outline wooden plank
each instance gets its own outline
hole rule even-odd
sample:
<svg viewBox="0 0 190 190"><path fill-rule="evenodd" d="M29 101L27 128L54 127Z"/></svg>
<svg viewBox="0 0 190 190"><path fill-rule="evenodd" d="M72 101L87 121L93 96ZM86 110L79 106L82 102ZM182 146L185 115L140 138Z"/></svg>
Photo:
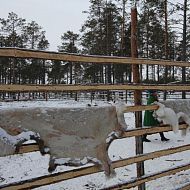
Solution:
<svg viewBox="0 0 190 190"><path fill-rule="evenodd" d="M122 57L112 56L102 56L82 55L76 54L62 53L46 51L32 50L16 48L0 48L0 56L5 57L26 58L33 58L49 60L58 60L75 62L92 63L100 63L105 64L109 63L114 64L138 64L159 65L163 65L185 67L190 67L190 63L188 62L176 61L156 60L149 59L135 58Z"/></svg>
<svg viewBox="0 0 190 190"><path fill-rule="evenodd" d="M90 166L88 167L87 167L76 169L69 171L59 173L51 174L44 176L27 180L25 180L18 182L13 183L0 186L0 189L4 190L27 189L36 188L41 186L59 182L65 180L83 176L86 175L103 171L94 166ZM157 158L163 156L180 152L190 150L190 145L184 145L182 146L165 150L162 150L149 153L142 155L140 155L121 160L115 161L111 164L113 164L113 168L123 167L127 165L128 165L142 161L145 161L151 159Z"/></svg>
<svg viewBox="0 0 190 190"><path fill-rule="evenodd" d="M127 106L125 110L124 111L125 113L130 112L142 111L149 110L156 110L160 107L157 105L141 105L139 106Z"/></svg>
<svg viewBox="0 0 190 190"><path fill-rule="evenodd" d="M26 153L30 152L39 151L39 146L36 144L25 144L21 146L19 150L19 154Z"/></svg>
<svg viewBox="0 0 190 190"><path fill-rule="evenodd" d="M102 190L116 190L127 189L135 187L143 183L157 179L163 177L176 174L177 173L181 171L188 170L190 169L190 163L186 164L185 164L181 166L171 168L171 169L166 170L152 174L143 176L139 178L137 178L133 180L122 183L105 188L102 188Z"/></svg>
<svg viewBox="0 0 190 190"><path fill-rule="evenodd" d="M144 134L153 134L161 132L167 132L172 131L172 127L167 125L163 125L159 127L145 127L141 129L133 129L125 131L122 137L123 138L129 137L140 136ZM180 127L179 128L180 130L185 129L188 127L186 124L182 124L178 126Z"/></svg>
<svg viewBox="0 0 190 190"><path fill-rule="evenodd" d="M190 91L190 85L147 85L135 84L115 85L103 85L99 84L95 85L15 85L5 85L1 84L0 87L0 92L54 92L73 91L97 91L116 90L139 90L143 91L144 90L158 90L165 91L163 90L171 91L169 90L180 91Z"/></svg>
<svg viewBox="0 0 190 190"><path fill-rule="evenodd" d="M181 146L167 149L165 150L161 150L153 152L140 155L136 156L121 160L118 161L113 163L113 167L116 168L123 167L127 165L134 164L132 163L137 163L141 161L145 161L157 158L164 156L167 156L168 155L177 153L190 150L190 145L185 145Z"/></svg>
<svg viewBox="0 0 190 190"><path fill-rule="evenodd" d="M0 57L16 57L15 53L16 49L14 48L0 48Z"/></svg>
<svg viewBox="0 0 190 190"><path fill-rule="evenodd" d="M184 186L180 186L182 187L175 189L178 190L190 190L190 183L188 183Z"/></svg>
<svg viewBox="0 0 190 190"><path fill-rule="evenodd" d="M46 185L47 185L60 182L67 179L70 179L93 173L95 173L99 172L99 169L96 167L86 167L82 169L75 169L73 170L60 173L51 174L44 176L36 178L13 183L0 186L0 189L3 190L14 190L27 189L31 189ZM84 172L81 172L82 171Z"/></svg>

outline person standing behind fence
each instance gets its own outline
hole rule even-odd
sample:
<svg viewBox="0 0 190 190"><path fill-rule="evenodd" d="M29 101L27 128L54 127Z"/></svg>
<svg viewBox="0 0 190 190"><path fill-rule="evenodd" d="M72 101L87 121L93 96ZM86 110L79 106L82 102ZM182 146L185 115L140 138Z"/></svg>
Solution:
<svg viewBox="0 0 190 190"><path fill-rule="evenodd" d="M147 127L151 127L158 126L160 125L159 121L155 118L154 119L153 112L152 110L146 110L144 116L144 118L143 125ZM149 95L147 101L147 105L149 105L156 101L158 101L158 96L157 91L153 90L150 90L148 91ZM165 137L163 132L160 132L161 141L167 141L170 140ZM148 138L147 140L147 135L145 135L147 134L143 135L143 141L146 142L151 142Z"/></svg>

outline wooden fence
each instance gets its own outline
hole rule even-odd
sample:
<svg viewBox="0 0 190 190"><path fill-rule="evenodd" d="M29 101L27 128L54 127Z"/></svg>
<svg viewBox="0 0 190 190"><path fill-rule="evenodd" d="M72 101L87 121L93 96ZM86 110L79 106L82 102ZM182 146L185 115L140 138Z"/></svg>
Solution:
<svg viewBox="0 0 190 190"><path fill-rule="evenodd" d="M0 48L0 57L25 58L33 58L49 60L56 60L71 61L77 63L79 62L107 64L149 64L173 66L182 66L189 67L190 63L186 62L175 62L159 60L134 59L130 58L120 57L91 56L81 55L60 53L30 50L14 48ZM134 84L112 85L42 85L19 85L13 84L11 85L5 84L0 86L0 92L51 92L74 91L89 91L112 90L141 90L141 91L149 89L161 90L190 91L190 85L156 85ZM82 176L99 172L101 172L101 170L94 166L89 166L82 168L77 168L71 171L57 173L22 181L4 185L0 186L0 189L12 190L19 189L29 189L51 184L59 182L65 180ZM144 175L127 182L118 184L117 185L105 188L103 189L126 189L134 187L139 186L139 187L146 182L160 178L166 176L174 174L181 171L190 169L190 163L156 173L148 175ZM139 155L121 160L115 161L112 164L114 168L123 167L130 164L137 163L156 158L184 151L190 150L190 145L185 145L177 147L153 152ZM126 131L123 136L123 138L134 137L138 137L144 134L152 134L160 132L168 131L172 130L170 126L161 126L163 127L145 128L140 128ZM140 105L138 106L134 106L126 107L125 112L138 112L146 110L154 110L159 107L155 105L151 106L146 106ZM35 144L28 145L23 145L19 153L24 153L38 150L38 146ZM183 189L190 189L190 184L186 184L188 185L180 188ZM180 125L180 129L184 129L188 126L185 124Z"/></svg>

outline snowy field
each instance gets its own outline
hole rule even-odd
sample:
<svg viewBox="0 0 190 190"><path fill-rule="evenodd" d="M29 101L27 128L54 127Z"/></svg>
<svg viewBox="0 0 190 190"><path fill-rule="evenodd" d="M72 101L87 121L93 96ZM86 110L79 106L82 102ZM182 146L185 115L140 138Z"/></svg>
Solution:
<svg viewBox="0 0 190 190"><path fill-rule="evenodd" d="M48 168L49 155L41 156L39 152L32 152L34 153L29 153L4 157L0 157L0 185L6 184L18 181L46 175L48 174L47 168ZM126 181L136 177L136 165L134 164L122 168L116 169L116 176L110 179L106 178L103 172L69 180L64 181L56 184L42 187L35 189L42 190L58 190L62 189L67 190L83 190L88 189L95 190ZM179 153L151 160L145 162L145 173L150 174L171 168L180 165L189 163L190 151ZM159 134L147 136L152 141L148 143L144 143L144 152L146 153L170 148L187 144L190 144L190 134L184 137L179 134L175 135L173 132L169 132L164 135L171 140L167 142L161 142ZM190 170L178 173L175 175L165 177L146 183L146 190L174 190L190 182ZM135 138L124 138L126 139L115 140L111 145L109 149L109 155L112 160L117 160L127 158L135 155ZM13 107L44 106L71 106L71 102L55 101L47 101L34 102L18 102L0 103L0 110L9 107ZM125 117L126 122L130 129L134 127L134 113L127 113ZM71 167L60 166L56 170L54 173L71 169ZM82 102L78 103L74 102L72 106L86 106L86 104L91 102ZM100 105L100 102L96 102L97 106Z"/></svg>

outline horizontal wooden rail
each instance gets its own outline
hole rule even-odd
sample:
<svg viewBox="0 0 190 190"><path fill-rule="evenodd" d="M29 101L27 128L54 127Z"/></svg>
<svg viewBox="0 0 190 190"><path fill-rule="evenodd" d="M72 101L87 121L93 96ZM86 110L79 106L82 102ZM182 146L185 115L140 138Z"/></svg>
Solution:
<svg viewBox="0 0 190 190"><path fill-rule="evenodd" d="M125 84L121 85L117 84L113 85L100 84L88 85L43 85L21 85L13 84L15 85L6 84L2 85L1 83L0 88L0 92L55 92L74 91L92 91L121 90L142 90L140 91L149 90L155 90L168 91L172 90L177 91L190 91L190 85L184 84L183 86L182 84L178 85L157 85L133 84Z"/></svg>
<svg viewBox="0 0 190 190"><path fill-rule="evenodd" d="M4 185L0 186L0 189L7 190L23 189L27 189L36 188L41 186L59 182L61 181L70 179L99 172L103 171L102 170L95 166L90 166L82 168L76 169L69 171L52 174L51 174L44 176L22 181ZM132 157L126 159L115 161L112 164L113 168L117 168L122 167L135 163L152 159L160 157L185 151L190 150L190 145L184 145L179 147L171 148L166 150L162 150L149 153Z"/></svg>
<svg viewBox="0 0 190 190"><path fill-rule="evenodd" d="M129 137L140 136L146 134L153 134L161 132L167 132L172 131L172 127L167 125L162 125L161 127L157 126L159 127L147 127L136 129L127 130L126 133L125 131L122 137L124 138ZM180 126L179 124L179 129L182 130L187 128L188 126L185 124L181 124Z"/></svg>
<svg viewBox="0 0 190 190"><path fill-rule="evenodd" d="M139 162L145 161L157 158L164 156L167 156L168 155L177 153L185 151L190 150L190 145L185 145L181 146L167 149L165 150L161 150L153 152L140 155L139 155L125 159L113 162L113 167L115 168L124 167L124 166Z"/></svg>
<svg viewBox="0 0 190 190"><path fill-rule="evenodd" d="M124 111L125 113L130 112L144 111L147 110L156 110L160 107L157 105L139 105L141 106L135 105L137 106L127 106L125 110Z"/></svg>
<svg viewBox="0 0 190 190"><path fill-rule="evenodd" d="M190 67L190 63L188 62L176 61L158 60L134 58L121 57L111 56L98 56L73 54L56 52L44 51L15 48L0 48L0 56L3 57L25 58L33 58L51 60L69 61L73 62L94 63L101 63L105 64L109 63L116 64L139 64L158 65L173 66L186 67Z"/></svg>
<svg viewBox="0 0 190 190"><path fill-rule="evenodd" d="M184 186L180 186L182 187L175 189L178 190L190 190L190 183L189 183Z"/></svg>
<svg viewBox="0 0 190 190"><path fill-rule="evenodd" d="M126 183L121 183L116 185L105 188L102 188L102 190L116 190L127 189L135 187L143 183L157 179L163 177L176 174L177 173L181 171L188 170L190 169L190 163L180 166L176 167L174 167L170 169L163 171L148 175L143 176L130 181L124 182Z"/></svg>
<svg viewBox="0 0 190 190"><path fill-rule="evenodd" d="M19 154L32 152L37 151L39 151L39 146L35 143L31 143L33 144L25 144L21 146L19 150Z"/></svg>

